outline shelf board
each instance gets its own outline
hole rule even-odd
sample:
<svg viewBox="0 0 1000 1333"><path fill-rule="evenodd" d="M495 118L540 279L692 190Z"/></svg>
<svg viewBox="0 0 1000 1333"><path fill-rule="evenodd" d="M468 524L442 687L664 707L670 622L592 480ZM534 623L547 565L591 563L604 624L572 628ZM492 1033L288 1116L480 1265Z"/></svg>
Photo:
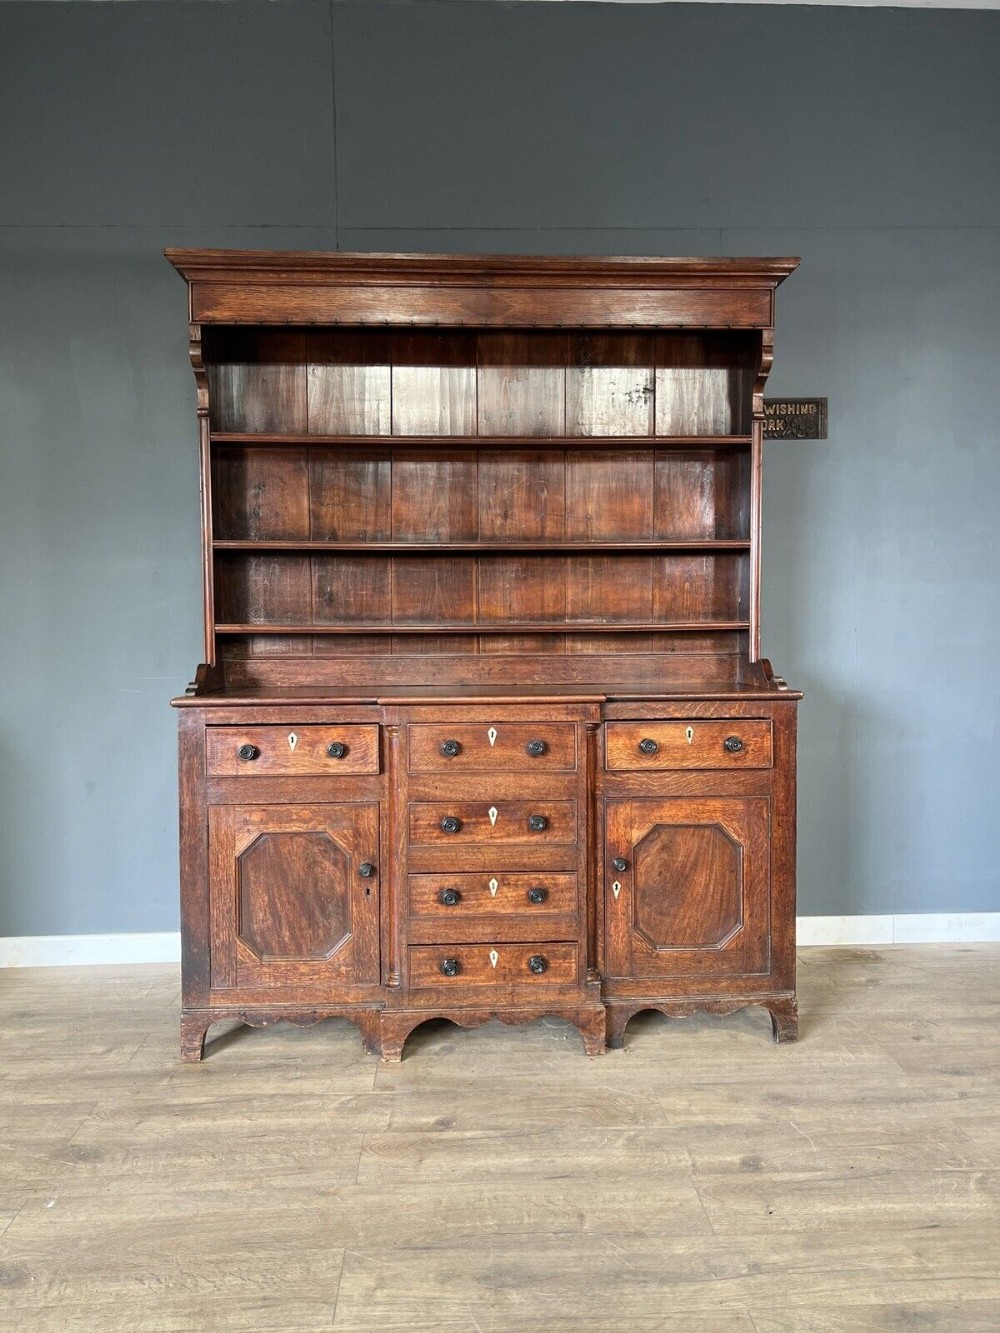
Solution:
<svg viewBox="0 0 1000 1333"><path fill-rule="evenodd" d="M302 433L257 433L211 432L212 444L254 445L272 447L335 446L350 448L475 448L487 450L587 449L606 450L645 448L674 449L710 448L715 449L740 448L752 444L752 435L698 436L662 436L644 435L603 437L591 436L523 436L435 435L431 436L381 435L333 435Z"/></svg>
<svg viewBox="0 0 1000 1333"><path fill-rule="evenodd" d="M310 635L469 635L496 634L505 636L527 634L591 634L705 632L745 630L749 628L748 620L716 620L696 622L539 622L479 624L475 623L453 623L399 624L393 623L283 624L246 624L216 623L215 632L220 635L276 635L287 636Z"/></svg>
<svg viewBox="0 0 1000 1333"><path fill-rule="evenodd" d="M434 542L365 541L348 542L304 540L242 540L221 539L213 541L213 549L220 552L333 553L412 554L454 554L477 553L497 556L513 553L549 555L553 554L635 552L670 554L674 552L737 552L750 549L751 541L743 539L705 539L619 542L609 541L548 542L530 539L500 542L464 541Z"/></svg>

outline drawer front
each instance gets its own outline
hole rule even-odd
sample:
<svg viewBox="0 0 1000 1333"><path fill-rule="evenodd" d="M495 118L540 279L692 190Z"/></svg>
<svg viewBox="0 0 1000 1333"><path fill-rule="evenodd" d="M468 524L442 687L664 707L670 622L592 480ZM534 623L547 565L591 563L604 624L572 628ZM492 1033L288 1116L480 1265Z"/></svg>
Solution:
<svg viewBox="0 0 1000 1333"><path fill-rule="evenodd" d="M409 836L411 844L452 847L470 844L505 845L522 843L541 846L555 844L575 844L577 840L577 817L575 801L553 801L540 798L527 801L468 802L460 800L429 803L411 803L409 807Z"/></svg>
<svg viewBox="0 0 1000 1333"><path fill-rule="evenodd" d="M410 920L419 918L437 922L444 932L449 926L471 917L505 918L511 914L544 922L553 915L575 915L577 910L577 876L571 873L497 873L418 874L408 876Z"/></svg>
<svg viewBox="0 0 1000 1333"><path fill-rule="evenodd" d="M541 943L428 945L411 947L409 951L410 986L414 989L454 987L457 994L469 986L515 986L531 989L554 985L571 985L576 984L578 947L574 942Z"/></svg>
<svg viewBox="0 0 1000 1333"><path fill-rule="evenodd" d="M692 719L664 721L610 722L606 724L606 766L608 770L751 769L771 768L772 764L772 743L770 720L722 719Z"/></svg>
<svg viewBox="0 0 1000 1333"><path fill-rule="evenodd" d="M379 770L378 726L357 724L332 725L208 727L206 731L207 769L209 776L314 775L376 774Z"/></svg>
<svg viewBox="0 0 1000 1333"><path fill-rule="evenodd" d="M444 724L414 724L409 727L410 761L410 772L571 772L577 769L576 726L572 723L539 722L462 725Z"/></svg>

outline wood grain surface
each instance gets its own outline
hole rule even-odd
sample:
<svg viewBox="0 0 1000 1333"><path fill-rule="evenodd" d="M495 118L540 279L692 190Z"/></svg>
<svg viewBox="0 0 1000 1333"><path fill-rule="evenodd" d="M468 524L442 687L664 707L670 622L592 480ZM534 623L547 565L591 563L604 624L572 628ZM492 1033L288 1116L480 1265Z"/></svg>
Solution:
<svg viewBox="0 0 1000 1333"><path fill-rule="evenodd" d="M872 1333L904 1329L993 1333L1000 1324L1000 1130L997 1119L1000 1039L996 1016L998 945L800 951L801 1042L786 1047L761 1041L768 1020L760 1011L676 1022L649 1013L632 1020L626 1050L583 1061L577 1032L559 1020L464 1031L435 1020L412 1035L421 1058L387 1066L364 1054L353 1026L341 1018L307 1028L218 1031L205 1064L178 1066L175 1051L179 982L175 967L9 970L1 974L4 1056L0 1092L0 1325L22 1333L214 1332L477 1333Z"/></svg>

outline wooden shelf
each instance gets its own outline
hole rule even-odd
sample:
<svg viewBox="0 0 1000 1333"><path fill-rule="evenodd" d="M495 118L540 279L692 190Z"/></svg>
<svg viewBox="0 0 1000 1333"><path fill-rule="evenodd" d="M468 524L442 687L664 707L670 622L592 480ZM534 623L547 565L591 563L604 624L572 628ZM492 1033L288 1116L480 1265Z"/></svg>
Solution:
<svg viewBox="0 0 1000 1333"><path fill-rule="evenodd" d="M471 553L502 556L509 553L547 555L582 553L593 554L610 553L737 552L751 549L751 541L743 539L696 539L686 540L544 542L527 538L520 541L490 542L464 541L432 542L369 541L255 540L220 539L213 542L213 549L222 552L329 553L412 554L416 555L437 554L446 555Z"/></svg>
<svg viewBox="0 0 1000 1333"><path fill-rule="evenodd" d="M715 620L698 622L665 621L661 622L559 622L446 623L406 624L387 623L289 624L216 623L215 632L221 635L277 635L286 636L309 635L469 635L494 634L506 636L528 634L596 634L700 632L735 631L749 629L748 620Z"/></svg>
<svg viewBox="0 0 1000 1333"><path fill-rule="evenodd" d="M749 446L752 441L752 435L688 436L620 435L616 436L540 436L518 435L501 437L470 435L407 436L403 435L330 435L303 433L263 433L211 432L212 444L274 447L333 446L349 448L402 448L516 450L546 449L597 450L633 449L644 447L662 449L734 449Z"/></svg>

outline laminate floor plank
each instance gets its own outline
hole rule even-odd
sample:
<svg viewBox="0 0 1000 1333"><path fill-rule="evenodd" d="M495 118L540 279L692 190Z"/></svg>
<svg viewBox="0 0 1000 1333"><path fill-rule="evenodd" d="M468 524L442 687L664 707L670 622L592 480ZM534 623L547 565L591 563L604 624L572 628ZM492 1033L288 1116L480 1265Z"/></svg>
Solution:
<svg viewBox="0 0 1000 1333"><path fill-rule="evenodd" d="M530 1092L527 1098L525 1081L496 1078L485 1084L486 1092L476 1087L429 1089L378 1094L380 1101L388 1106L389 1130L397 1133L456 1132L496 1134L596 1128L623 1128L665 1125L668 1117L656 1098L601 1086L584 1089L559 1089L556 1080L529 1082Z"/></svg>
<svg viewBox="0 0 1000 1333"><path fill-rule="evenodd" d="M102 1249L119 1253L124 1240L132 1258L158 1263L160 1238L169 1234L174 1260L201 1263L204 1239L220 1231L227 1254L241 1245L255 1251L262 1237L301 1235L303 1244L355 1249L477 1242L484 1237L545 1237L554 1232L694 1235L711 1236L711 1229L688 1172L661 1171L641 1182L631 1181L628 1189L595 1191L592 1177L552 1179L532 1185L521 1180L439 1181L432 1186L434 1207L430 1209L427 1184L344 1185L334 1176L262 1177L254 1190L242 1176L177 1183L168 1177L156 1186L124 1177L97 1192L84 1181L60 1187L53 1200L28 1199L8 1231L8 1239L40 1254L56 1235L61 1238L58 1260L70 1270Z"/></svg>
<svg viewBox="0 0 1000 1333"><path fill-rule="evenodd" d="M587 1060L576 1029L553 1017L516 1029L493 1023L469 1032L435 1020L414 1033L398 1066L365 1055L355 1026L337 1019L307 1029L214 1027L203 1064L177 1061L178 984L176 967L13 969L0 973L0 1324L22 1333L399 1333L859 1333L917 1328L970 1333L1000 1329L1000 947L955 945L801 951L799 1043L774 1047L763 1011L675 1020L644 1013L629 1023L624 1050Z"/></svg>
<svg viewBox="0 0 1000 1333"><path fill-rule="evenodd" d="M334 1299L308 1301L292 1294L261 1300L243 1300L237 1293L195 1298L152 1291L135 1299L116 1300L111 1305L90 1301L76 1306L64 1303L15 1312L16 1323L10 1326L16 1333L315 1333L333 1328Z"/></svg>
<svg viewBox="0 0 1000 1333"><path fill-rule="evenodd" d="M808 1134L796 1121L775 1125L694 1127L683 1135L694 1181L732 1175L745 1179L752 1175L833 1178L849 1181L908 1172L956 1171L965 1172L987 1169L995 1165L991 1153L964 1127L954 1127L946 1138L936 1125L930 1132L890 1133L865 1127L827 1131L820 1125L812 1125Z"/></svg>
<svg viewBox="0 0 1000 1333"><path fill-rule="evenodd" d="M934 1330L938 1333L996 1333L999 1315L997 1301L955 1301L927 1302L917 1301L902 1304L853 1307L848 1311L830 1311L819 1308L796 1307L794 1311L776 1312L755 1307L751 1312L755 1333L910 1333L914 1330Z"/></svg>
<svg viewBox="0 0 1000 1333"><path fill-rule="evenodd" d="M508 1314L492 1310L486 1312L479 1310L461 1323L423 1322L415 1323L405 1318L399 1323L381 1323L378 1327L381 1333L435 1333L491 1333L526 1333L537 1328L547 1333L620 1333L624 1326L615 1315L596 1319L546 1316L544 1322L534 1321L529 1309ZM749 1313L736 1310L714 1311L707 1323L704 1311L672 1313L650 1318L630 1318L627 1327L630 1333L756 1333ZM370 1323L346 1324L338 1319L334 1326L337 1333L371 1333L375 1325Z"/></svg>
<svg viewBox="0 0 1000 1333"><path fill-rule="evenodd" d="M644 1322L686 1316L691 1328L714 1329L713 1320L754 1309L837 1308L916 1301L947 1302L962 1298L1000 1301L1000 1279L992 1255L973 1240L974 1228L962 1225L953 1235L901 1230L879 1238L874 1230L859 1247L857 1232L819 1233L806 1229L796 1233L717 1238L712 1244L699 1237L566 1234L554 1234L542 1248L531 1238L503 1240L484 1236L478 1245L347 1251L334 1324L370 1330L432 1319L434 1311L467 1310L484 1329L550 1328L561 1318L566 1326L644 1329Z"/></svg>
<svg viewBox="0 0 1000 1333"><path fill-rule="evenodd" d="M716 1235L800 1228L804 1214L811 1217L813 1227L856 1230L860 1227L903 1227L911 1229L944 1225L950 1218L979 1217L985 1233L991 1233L1000 1256L1000 1172L990 1168L977 1170L895 1171L872 1175L814 1171L796 1175L709 1176L696 1179L698 1193Z"/></svg>
<svg viewBox="0 0 1000 1333"><path fill-rule="evenodd" d="M690 1159L676 1132L668 1128L535 1129L531 1119L528 1124L497 1133L470 1132L390 1133L366 1136L357 1177L362 1184L426 1182L506 1178L511 1180L544 1181L601 1176L611 1186L623 1177L648 1181L690 1171Z"/></svg>

